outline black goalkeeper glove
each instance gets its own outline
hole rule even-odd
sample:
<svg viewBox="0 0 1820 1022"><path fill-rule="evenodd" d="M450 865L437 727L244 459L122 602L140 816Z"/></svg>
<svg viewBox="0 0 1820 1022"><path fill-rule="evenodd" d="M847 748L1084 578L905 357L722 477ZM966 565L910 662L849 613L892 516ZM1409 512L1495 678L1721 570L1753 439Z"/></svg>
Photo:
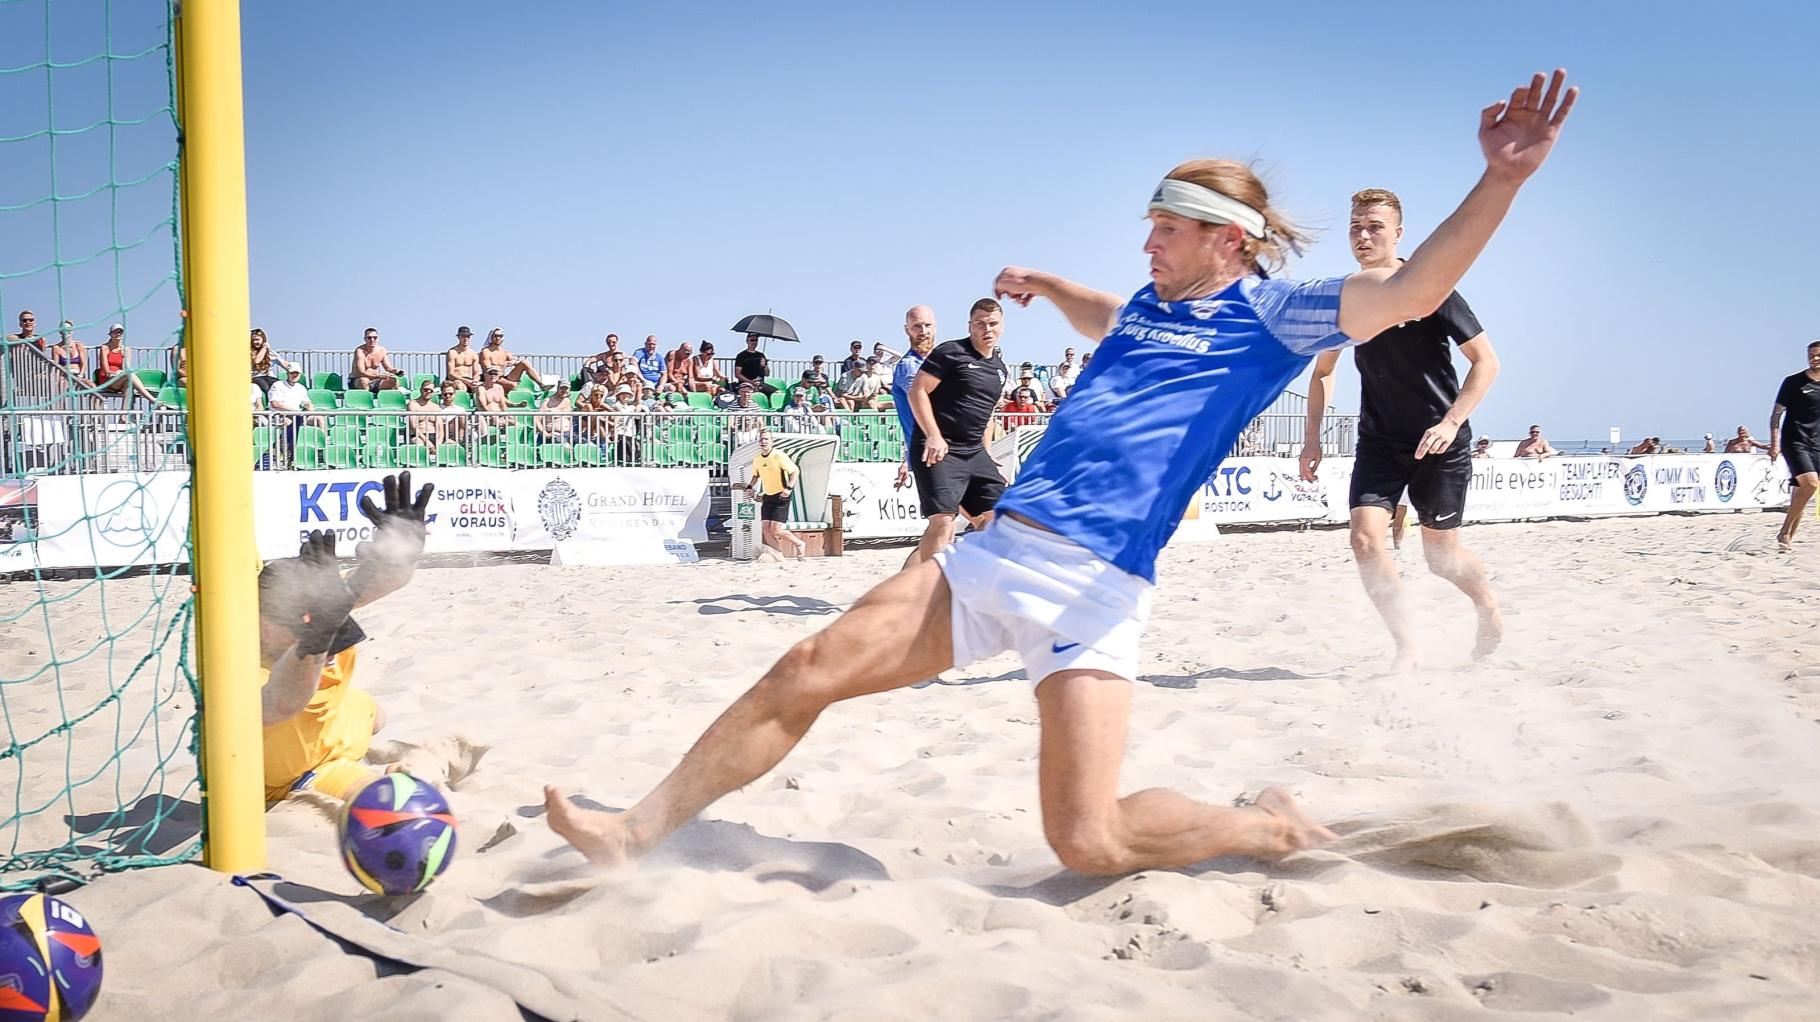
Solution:
<svg viewBox="0 0 1820 1022"><path fill-rule="evenodd" d="M423 552L427 534L426 510L434 490L434 484L425 483L413 498L410 491L411 473L407 470L383 478L384 507L377 506L369 495L360 499L360 510L375 526L374 539L360 545L356 554L363 559L381 560L414 565Z"/></svg>
<svg viewBox="0 0 1820 1022"><path fill-rule="evenodd" d="M300 547L298 557L289 563L289 570L282 571L280 584L288 589L289 620L284 622L297 634L296 653L301 656L314 656L329 652L354 606L355 596L343 582L336 556L336 540L333 532L311 532Z"/></svg>

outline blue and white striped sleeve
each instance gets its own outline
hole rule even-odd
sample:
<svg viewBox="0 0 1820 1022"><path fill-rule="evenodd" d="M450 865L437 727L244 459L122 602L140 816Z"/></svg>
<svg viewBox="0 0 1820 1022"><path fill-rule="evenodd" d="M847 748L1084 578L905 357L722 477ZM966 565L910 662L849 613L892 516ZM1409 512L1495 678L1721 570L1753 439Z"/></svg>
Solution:
<svg viewBox="0 0 1820 1022"><path fill-rule="evenodd" d="M1250 295L1250 301L1265 326L1278 341L1297 355L1308 356L1360 343L1340 331L1338 323L1341 293L1346 277L1334 277L1311 281L1260 280Z"/></svg>

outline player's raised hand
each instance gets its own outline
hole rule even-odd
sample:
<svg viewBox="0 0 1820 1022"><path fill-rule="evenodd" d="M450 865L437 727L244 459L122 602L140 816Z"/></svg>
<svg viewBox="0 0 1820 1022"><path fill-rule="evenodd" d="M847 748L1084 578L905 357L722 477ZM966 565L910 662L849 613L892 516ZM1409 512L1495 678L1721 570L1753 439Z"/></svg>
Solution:
<svg viewBox="0 0 1820 1022"><path fill-rule="evenodd" d="M1578 97L1578 87L1562 88L1566 78L1565 69L1556 69L1550 77L1535 72L1529 84L1515 89L1509 99L1496 102L1482 110L1479 136L1489 172L1521 181L1534 173L1546 159Z"/></svg>
<svg viewBox="0 0 1820 1022"><path fill-rule="evenodd" d="M414 562L422 552L427 535L426 510L434 490L434 484L425 483L414 496L411 492L411 473L407 470L383 478L384 507L377 506L369 495L360 499L360 511L375 524L375 539L357 548L357 555L363 559L382 558Z"/></svg>
<svg viewBox="0 0 1820 1022"><path fill-rule="evenodd" d="M1021 307L1027 307L1036 295L1038 288L1037 281L1038 273L1021 267L1009 266L1001 270L993 283L994 296L1016 302Z"/></svg>

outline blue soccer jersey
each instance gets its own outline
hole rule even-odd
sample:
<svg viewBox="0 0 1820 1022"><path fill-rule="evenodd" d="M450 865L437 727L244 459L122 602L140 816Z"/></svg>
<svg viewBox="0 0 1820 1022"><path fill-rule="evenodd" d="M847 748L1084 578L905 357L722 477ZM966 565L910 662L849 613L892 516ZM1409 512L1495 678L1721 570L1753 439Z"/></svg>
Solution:
<svg viewBox="0 0 1820 1022"><path fill-rule="evenodd" d="M1317 353L1355 343L1337 328L1343 277L1296 283L1249 275L1210 297L1178 302L1159 302L1152 285L1142 289L1120 310L1118 320L1050 422L1048 430L997 505L1000 512L1016 512L1076 542L1126 572L1154 582L1156 557L1178 526L1189 502L1250 421L1273 401Z"/></svg>
<svg viewBox="0 0 1820 1022"><path fill-rule="evenodd" d="M905 353L895 365L891 387L891 394L895 410L900 423L908 462L910 445L916 429L915 419L908 400L909 391L924 361L924 357L912 350Z"/></svg>

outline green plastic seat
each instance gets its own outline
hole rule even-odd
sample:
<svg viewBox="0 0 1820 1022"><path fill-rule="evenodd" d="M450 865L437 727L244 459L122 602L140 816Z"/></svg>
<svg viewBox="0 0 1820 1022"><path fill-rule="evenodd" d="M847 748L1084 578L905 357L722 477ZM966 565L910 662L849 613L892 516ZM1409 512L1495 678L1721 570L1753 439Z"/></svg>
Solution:
<svg viewBox="0 0 1820 1022"><path fill-rule="evenodd" d="M528 445L535 442L535 432L533 428L527 425L510 425L505 428L504 442L510 445Z"/></svg>
<svg viewBox="0 0 1820 1022"><path fill-rule="evenodd" d="M295 451L294 464L297 469L312 470L323 468L323 456L324 448L320 446L312 446L310 447L300 447Z"/></svg>
<svg viewBox="0 0 1820 1022"><path fill-rule="evenodd" d="M164 370L150 369L134 369L131 374L145 385L148 390L157 391L165 386L167 379L167 374Z"/></svg>
<svg viewBox="0 0 1820 1022"><path fill-rule="evenodd" d="M436 458L437 464L443 466L464 466L468 464L466 449L462 445L454 443L443 443L438 448Z"/></svg>
<svg viewBox="0 0 1820 1022"><path fill-rule="evenodd" d="M508 443L505 447L505 455L504 459L506 467L521 468L538 467L539 463L537 448L531 444L517 443Z"/></svg>
<svg viewBox="0 0 1820 1022"><path fill-rule="evenodd" d="M295 443L298 450L311 449L320 450L328 444L328 435L326 430L320 427L310 426L302 426L297 431Z"/></svg>
<svg viewBox="0 0 1820 1022"><path fill-rule="evenodd" d="M331 409L339 407L339 396L337 392L325 389L311 388L308 392L311 403L317 409Z"/></svg>
<svg viewBox="0 0 1820 1022"><path fill-rule="evenodd" d="M375 397L375 403L377 408L391 408L404 409L408 403L409 397L402 391L393 389L380 391Z"/></svg>
<svg viewBox="0 0 1820 1022"><path fill-rule="evenodd" d="M268 426L255 426L252 433L252 440L254 451L254 467L258 468L272 446L274 439L274 430Z"/></svg>
<svg viewBox="0 0 1820 1022"><path fill-rule="evenodd" d="M476 464L487 467L506 467L505 448L498 444L484 444L477 447L476 454Z"/></svg>
<svg viewBox="0 0 1820 1022"><path fill-rule="evenodd" d="M314 374L310 386L312 390L319 389L337 392L346 390L341 374L332 372L319 372Z"/></svg>
<svg viewBox="0 0 1820 1022"><path fill-rule="evenodd" d="M331 445L323 449L323 460L330 468L345 469L362 467L358 449L350 446L342 445Z"/></svg>
<svg viewBox="0 0 1820 1022"><path fill-rule="evenodd" d="M395 463L398 467L413 468L428 467L431 463L430 451L424 445L413 443L395 447L394 452Z"/></svg>
<svg viewBox="0 0 1820 1022"><path fill-rule="evenodd" d="M572 450L567 444L557 443L544 443L538 450L538 454L543 464L554 466L569 466L573 464L573 457Z"/></svg>
<svg viewBox="0 0 1820 1022"><path fill-rule="evenodd" d="M573 452L573 462L577 465L587 465L598 466L603 464L605 460L600 446L588 443L580 443L575 446Z"/></svg>
<svg viewBox="0 0 1820 1022"><path fill-rule="evenodd" d="M469 410L473 410L476 406L472 396L468 391L460 390L454 396L455 404L459 407Z"/></svg>
<svg viewBox="0 0 1820 1022"><path fill-rule="evenodd" d="M714 407L712 396L706 393L690 392L686 397L689 407L711 411Z"/></svg>
<svg viewBox="0 0 1820 1022"><path fill-rule="evenodd" d="M360 446L362 441L362 431L357 426L338 422L329 429L329 444L356 447Z"/></svg>
<svg viewBox="0 0 1820 1022"><path fill-rule="evenodd" d="M410 394L415 395L420 391L424 383L428 382L435 388L440 388L439 378L433 374L418 374L410 378L408 389Z"/></svg>
<svg viewBox="0 0 1820 1022"><path fill-rule="evenodd" d="M366 468L390 468L397 467L394 452L395 448L391 446L372 442L366 449Z"/></svg>
<svg viewBox="0 0 1820 1022"><path fill-rule="evenodd" d="M345 391L342 397L342 407L353 409L373 409L376 404L375 396L371 392L364 390Z"/></svg>

